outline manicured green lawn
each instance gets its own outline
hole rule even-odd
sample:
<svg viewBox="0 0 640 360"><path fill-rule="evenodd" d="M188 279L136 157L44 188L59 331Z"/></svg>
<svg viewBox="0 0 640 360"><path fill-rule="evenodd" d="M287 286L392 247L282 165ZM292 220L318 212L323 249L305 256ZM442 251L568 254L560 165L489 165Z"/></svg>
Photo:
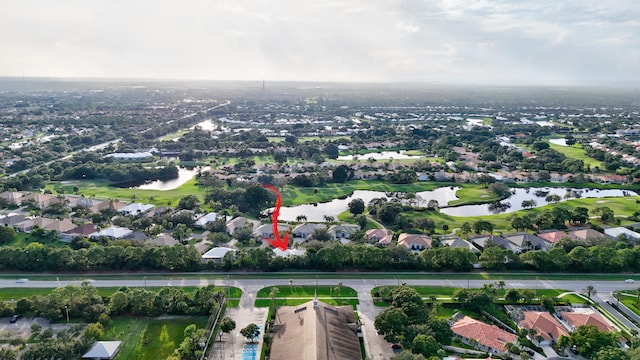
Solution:
<svg viewBox="0 0 640 360"><path fill-rule="evenodd" d="M582 160L586 166L588 165L592 168L598 167L602 169L603 165L602 162L587 156L584 149L581 144L576 144L572 146L563 146L549 143L551 149L555 150L563 154L568 158L576 160Z"/></svg>
<svg viewBox="0 0 640 360"><path fill-rule="evenodd" d="M285 285L279 286L272 286L263 288L258 291L257 296L259 298L269 298L271 291L274 287L279 289L277 297L296 297L313 298L316 293L320 297L327 297L335 295L334 291L338 284L331 286L296 286L295 281L292 286ZM340 286L340 297L357 297L357 292L352 288L344 286Z"/></svg>
<svg viewBox="0 0 640 360"><path fill-rule="evenodd" d="M206 326L208 317L175 317L160 319L155 319L140 317L117 317L106 332L101 340L119 340L123 342L116 358L118 360L127 360L131 359L148 360L164 359L174 351L184 339L184 329L191 324L195 324L200 328Z"/></svg>
<svg viewBox="0 0 640 360"><path fill-rule="evenodd" d="M270 296L272 288L277 288L279 289L276 301L277 306L292 306L304 303L313 299L316 294L321 301L333 305L358 305L357 293L354 289L344 286L340 286L340 298L336 297L335 289L338 285L332 286L296 286L295 284L292 286L284 285L267 287L259 290L256 297L255 306L266 307L273 305Z"/></svg>
<svg viewBox="0 0 640 360"><path fill-rule="evenodd" d="M51 183L46 185L46 189L53 190L56 188L62 187L67 194L73 194L73 187L78 186L79 190L78 194L85 195L85 197L94 197L102 199L117 199L125 201L131 201L134 194L138 202L148 203L165 206L170 203L174 206L178 204L179 200L188 195L196 195L202 200L206 192L206 190L196 185L196 179L192 178L184 184L176 189L163 191L122 188L111 186L109 182L96 180L86 180L70 182L63 185L57 182Z"/></svg>

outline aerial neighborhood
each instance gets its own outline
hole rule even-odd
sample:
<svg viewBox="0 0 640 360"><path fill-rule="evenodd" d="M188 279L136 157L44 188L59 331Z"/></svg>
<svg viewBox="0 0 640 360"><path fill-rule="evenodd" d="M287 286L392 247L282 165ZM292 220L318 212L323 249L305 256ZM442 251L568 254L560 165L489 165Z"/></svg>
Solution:
<svg viewBox="0 0 640 360"><path fill-rule="evenodd" d="M144 346L152 341L162 359L220 359L250 353L272 359L544 359L549 358L638 359L640 298L634 274L640 272L640 125L633 93L573 93L553 88L489 88L481 94L465 89L408 89L294 88L285 83L266 88L240 84L224 90L169 83L59 83L49 90L0 92L0 269L11 282L0 306L8 341L0 347L0 359L153 359ZM117 285L105 285L115 273L124 276ZM30 287L33 280L51 281L50 286Z"/></svg>

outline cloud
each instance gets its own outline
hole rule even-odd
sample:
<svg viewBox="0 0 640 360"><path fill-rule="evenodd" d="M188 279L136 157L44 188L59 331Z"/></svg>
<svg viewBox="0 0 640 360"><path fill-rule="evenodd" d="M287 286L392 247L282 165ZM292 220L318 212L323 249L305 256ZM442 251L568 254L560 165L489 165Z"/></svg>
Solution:
<svg viewBox="0 0 640 360"><path fill-rule="evenodd" d="M420 28L417 26L405 24L404 22L401 22L396 25L396 28L401 31L406 33L411 34L418 32Z"/></svg>
<svg viewBox="0 0 640 360"><path fill-rule="evenodd" d="M197 79L241 79L351 81L479 81L524 83L540 79L571 82L638 78L640 38L640 9L635 0L612 0L606 4L595 0L572 1L506 0L444 0L440 1L356 0L343 1L245 0L224 1L192 0L186 3L175 0L140 0L129 2L122 0L58 0L50 2L22 0L0 7L0 31L9 35L0 44L0 76L21 76L22 68L28 76L190 78Z"/></svg>

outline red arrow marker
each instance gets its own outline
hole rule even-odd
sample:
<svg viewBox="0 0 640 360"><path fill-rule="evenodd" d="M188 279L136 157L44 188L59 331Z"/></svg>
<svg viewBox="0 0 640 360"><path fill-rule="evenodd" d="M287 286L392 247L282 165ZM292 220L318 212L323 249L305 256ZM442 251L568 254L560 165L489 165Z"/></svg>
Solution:
<svg viewBox="0 0 640 360"><path fill-rule="evenodd" d="M276 196L276 202L274 211L272 215L272 219L274 239L267 239L271 244L273 246L282 250L282 251L286 251L288 246L288 231L285 232L284 238L281 239L278 229L278 219L279 213L281 206L281 196L279 192L273 185L269 184L263 184L262 186L274 192Z"/></svg>

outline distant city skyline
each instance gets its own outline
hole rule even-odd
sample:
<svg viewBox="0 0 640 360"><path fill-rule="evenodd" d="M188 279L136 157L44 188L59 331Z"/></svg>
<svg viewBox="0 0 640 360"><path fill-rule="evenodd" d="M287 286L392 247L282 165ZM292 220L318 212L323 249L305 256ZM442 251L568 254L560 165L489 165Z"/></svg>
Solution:
<svg viewBox="0 0 640 360"><path fill-rule="evenodd" d="M0 76L72 78L118 78L220 80L361 82L415 82L532 85L585 84L607 82L636 82L640 80L640 8L635 0L594 1L510 0L444 0L440 1L362 0L327 1L257 0L212 1L142 0L129 1L117 0L24 0L3 3L0 7L0 30L7 35L0 44Z"/></svg>

